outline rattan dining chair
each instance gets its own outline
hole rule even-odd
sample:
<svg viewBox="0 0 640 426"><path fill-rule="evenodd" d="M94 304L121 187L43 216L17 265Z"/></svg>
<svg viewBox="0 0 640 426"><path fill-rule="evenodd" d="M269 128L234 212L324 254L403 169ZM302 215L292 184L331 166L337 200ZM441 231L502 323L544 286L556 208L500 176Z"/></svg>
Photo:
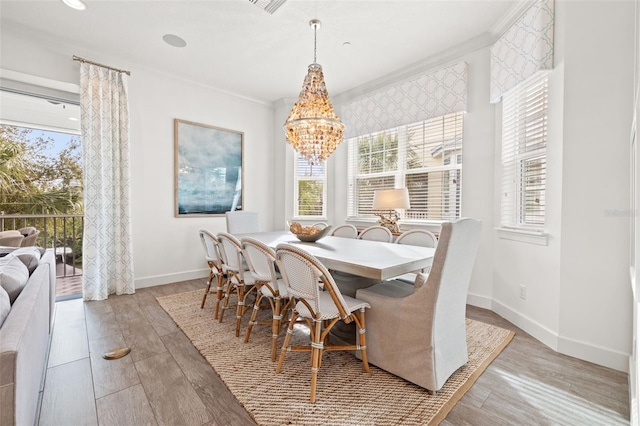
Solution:
<svg viewBox="0 0 640 426"><path fill-rule="evenodd" d="M365 372L369 372L369 365L367 359L365 321L365 309L371 306L367 303L347 296L343 296L326 268L311 254L290 244L279 244L276 249L276 261L290 296L294 298L295 302L276 369L276 374L281 371L287 351L307 351L311 353L311 381L310 402L314 403L316 399L316 388L318 371L320 367L323 352L340 350L359 351ZM356 324L357 332L356 345L331 345L328 334L338 321ZM308 324L311 344L307 346L290 346L294 326L300 317Z"/></svg>
<svg viewBox="0 0 640 426"><path fill-rule="evenodd" d="M399 236L397 238L395 242L398 244L413 245L418 246L436 248L438 240L435 235L430 231L421 229L412 229L404 232ZM395 277L396 281L397 280L412 284L416 281L417 272L427 273L431 270L431 265L419 271L414 272Z"/></svg>
<svg viewBox="0 0 640 426"><path fill-rule="evenodd" d="M248 342L254 325L259 324L272 325L272 346L271 355L272 361L276 361L277 347L277 340L283 324L283 314L287 312L291 304L291 299L288 294L284 281L278 278L275 268L276 255L274 250L265 244L252 238L242 238L241 242L247 264L254 277L257 293L251 317L248 324L245 336L245 342ZM263 299L268 300L272 313L272 320L267 322L256 321Z"/></svg>
<svg viewBox="0 0 640 426"><path fill-rule="evenodd" d="M348 224L343 224L336 227L330 232L330 236L356 239L358 235L357 229L354 225Z"/></svg>
<svg viewBox="0 0 640 426"><path fill-rule="evenodd" d="M231 294L237 293L236 318L236 328L235 333L237 338L239 336L242 317L247 310L246 302L249 295L255 288L255 281L251 272L244 267L243 260L242 246L240 241L235 237L228 233L221 232L218 235L223 263L223 271L227 276L227 281L223 292L224 293L222 307L219 317L219 322L222 322L226 310L229 309L229 301Z"/></svg>
<svg viewBox="0 0 640 426"><path fill-rule="evenodd" d="M218 319L219 308L223 297L223 285L226 278L223 269L223 264L219 246L219 241L216 235L205 229L200 229L199 234L205 253L205 259L207 262L210 270L205 291L201 304L201 309L203 309L212 284L215 278L215 285L216 299L214 313L214 318Z"/></svg>
<svg viewBox="0 0 640 426"><path fill-rule="evenodd" d="M358 235L358 239L375 241L384 242L393 242L393 235L391 231L387 228L379 225L375 225L369 227L365 229Z"/></svg>
<svg viewBox="0 0 640 426"><path fill-rule="evenodd" d="M435 235L431 232L427 230L419 229L412 229L404 232L399 236L397 238L395 242L398 244L402 244L419 246L435 248L437 244L437 239Z"/></svg>

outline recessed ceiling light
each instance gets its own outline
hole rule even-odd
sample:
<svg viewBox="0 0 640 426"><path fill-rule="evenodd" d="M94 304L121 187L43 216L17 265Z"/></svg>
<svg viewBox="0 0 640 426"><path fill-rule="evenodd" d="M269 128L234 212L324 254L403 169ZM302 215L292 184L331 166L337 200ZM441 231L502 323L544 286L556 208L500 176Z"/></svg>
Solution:
<svg viewBox="0 0 640 426"><path fill-rule="evenodd" d="M346 40L343 44L343 47L347 47L347 48L351 46L351 43L347 41Z"/></svg>
<svg viewBox="0 0 640 426"><path fill-rule="evenodd" d="M166 34L163 36L163 40L168 44L175 47L181 48L186 46L186 41L180 37L176 35L172 34Z"/></svg>
<svg viewBox="0 0 640 426"><path fill-rule="evenodd" d="M78 10L84 10L86 9L86 5L80 0L63 0L63 3L72 8Z"/></svg>

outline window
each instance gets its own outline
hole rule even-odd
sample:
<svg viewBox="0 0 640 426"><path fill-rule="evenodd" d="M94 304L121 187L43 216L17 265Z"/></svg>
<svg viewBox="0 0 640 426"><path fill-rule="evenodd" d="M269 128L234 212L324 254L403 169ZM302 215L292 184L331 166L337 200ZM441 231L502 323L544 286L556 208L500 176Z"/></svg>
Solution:
<svg viewBox="0 0 640 426"><path fill-rule="evenodd" d="M372 204L374 191L381 189L408 188L411 208L399 214L402 218L432 220L450 220L460 217L463 113L459 112L400 127L349 139L349 216L354 217L373 216Z"/></svg>
<svg viewBox="0 0 640 426"><path fill-rule="evenodd" d="M313 165L303 158L300 154L296 153L295 158L295 180L294 184L295 198L295 208L294 215L297 217L322 218L326 218L326 163Z"/></svg>
<svg viewBox="0 0 640 426"><path fill-rule="evenodd" d="M503 95L502 139L502 186L501 209L501 226L508 227L538 229L543 227L545 223L546 157L547 135L547 110L548 96L547 73L540 73Z"/></svg>

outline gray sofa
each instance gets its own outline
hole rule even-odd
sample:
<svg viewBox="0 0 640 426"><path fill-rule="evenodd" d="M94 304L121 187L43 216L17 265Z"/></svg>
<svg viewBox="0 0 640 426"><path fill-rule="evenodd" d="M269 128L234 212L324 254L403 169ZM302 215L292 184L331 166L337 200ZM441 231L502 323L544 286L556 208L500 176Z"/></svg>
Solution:
<svg viewBox="0 0 640 426"><path fill-rule="evenodd" d="M28 281L11 306L9 313L0 327L0 425L34 425L39 395L43 384L43 376L46 366L47 356L55 299L55 257L52 250L46 250L38 262L37 266L29 276Z"/></svg>

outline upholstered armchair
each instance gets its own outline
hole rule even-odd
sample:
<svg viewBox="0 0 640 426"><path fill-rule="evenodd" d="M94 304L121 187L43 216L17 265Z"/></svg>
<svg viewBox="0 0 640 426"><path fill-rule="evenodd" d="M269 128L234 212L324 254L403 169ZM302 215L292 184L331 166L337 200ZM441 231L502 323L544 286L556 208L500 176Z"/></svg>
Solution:
<svg viewBox="0 0 640 426"><path fill-rule="evenodd" d="M367 314L367 353L369 362L432 392L441 389L448 377L468 361L466 338L466 299L471 274L480 238L481 222L473 219L465 218L443 224L430 274L418 274L413 285L397 280L389 281L364 289L359 289L356 294L357 299L369 303L371 307Z"/></svg>
<svg viewBox="0 0 640 426"><path fill-rule="evenodd" d="M15 247L20 247L24 239L24 237L19 231L15 230L4 231L0 232L0 246Z"/></svg>
<svg viewBox="0 0 640 426"><path fill-rule="evenodd" d="M36 244L36 240L40 232L34 227L24 227L17 230L24 236L21 245L22 247L35 246Z"/></svg>

